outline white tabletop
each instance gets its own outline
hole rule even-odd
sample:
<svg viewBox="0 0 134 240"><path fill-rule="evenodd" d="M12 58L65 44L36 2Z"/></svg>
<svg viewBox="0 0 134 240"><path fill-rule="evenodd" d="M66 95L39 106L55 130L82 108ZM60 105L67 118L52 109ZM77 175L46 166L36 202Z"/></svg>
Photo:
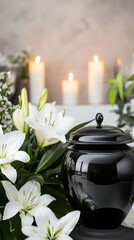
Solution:
<svg viewBox="0 0 134 240"><path fill-rule="evenodd" d="M57 106L58 110L62 110L64 107L66 110L66 115L72 116L75 117L76 121L75 120L75 125L83 122L88 121L95 118L96 114L99 112L103 113L104 119L103 123L107 125L117 126L117 122L118 116L112 111L117 108L115 107L117 106L112 107L111 105L83 105L67 106L59 105Z"/></svg>

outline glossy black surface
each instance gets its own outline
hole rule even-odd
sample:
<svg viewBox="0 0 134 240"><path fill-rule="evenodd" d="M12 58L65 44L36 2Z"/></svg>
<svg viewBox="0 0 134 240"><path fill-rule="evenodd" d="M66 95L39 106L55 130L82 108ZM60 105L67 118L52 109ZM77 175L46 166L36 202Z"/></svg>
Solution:
<svg viewBox="0 0 134 240"><path fill-rule="evenodd" d="M71 234L71 238L72 236L73 240L134 240L134 229L126 227L121 226L118 228L110 230L101 230L87 229L87 228L83 226L78 226Z"/></svg>
<svg viewBox="0 0 134 240"><path fill-rule="evenodd" d="M102 114L101 113L97 113L95 119L96 117L97 127L97 128L101 128L102 126L101 125L103 121L104 118Z"/></svg>
<svg viewBox="0 0 134 240"><path fill-rule="evenodd" d="M115 127L111 126L106 126L101 125L103 121L103 116L101 113L97 113L99 114L96 114L96 126L89 126L82 128L79 130L75 132L71 133L70 138L70 143L77 145L117 145L126 144L132 142L133 140L129 133L126 133L119 129Z"/></svg>
<svg viewBox="0 0 134 240"><path fill-rule="evenodd" d="M83 145L116 145L125 144L129 143L133 141L132 138L129 133L125 133L121 130L117 128L109 126L103 126L102 128L98 128L95 126L88 126L84 128L82 128L76 132L70 134L70 141L72 144Z"/></svg>
<svg viewBox="0 0 134 240"><path fill-rule="evenodd" d="M103 145L99 146L89 146L83 145L79 146L75 146L69 147L63 162L62 171L63 182L65 191L71 204L74 209L80 209L83 222L86 227L98 229L106 229L115 228L119 226L124 219L128 213L130 209L133 202L134 194L134 154L133 150L125 145L113 146L115 145L107 146Z"/></svg>

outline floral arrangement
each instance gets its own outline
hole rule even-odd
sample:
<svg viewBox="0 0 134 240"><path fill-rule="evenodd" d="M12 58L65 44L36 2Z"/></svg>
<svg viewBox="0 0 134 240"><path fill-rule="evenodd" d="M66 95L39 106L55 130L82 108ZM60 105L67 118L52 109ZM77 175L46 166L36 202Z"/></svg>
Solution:
<svg viewBox="0 0 134 240"><path fill-rule="evenodd" d="M22 50L22 51L17 53L13 55L10 55L8 56L1 53L0 54L0 66L3 67L3 66L9 68L9 69L14 66L21 66L21 78L22 80L29 79L29 62L31 55L30 57L30 53L29 49L25 49L27 50Z"/></svg>
<svg viewBox="0 0 134 240"><path fill-rule="evenodd" d="M123 74L123 70L121 70L117 75L115 79L110 79L104 82L109 83L110 83L110 86L108 90L108 94L109 100L112 106L116 103L117 105L117 109L113 111L119 116L118 119L118 127L121 128L127 128L127 130L130 130L134 125L134 110L132 106L131 101L134 97L133 93L134 89L134 74L130 75L128 78L124 79Z"/></svg>
<svg viewBox="0 0 134 240"><path fill-rule="evenodd" d="M60 175L62 158L69 144L67 141L71 132L76 130L89 123L90 121L81 124L72 128L75 119L69 116L65 116L65 111L64 109L58 112L54 103L47 103L48 92L46 88L40 97L39 102L37 107L29 103L26 88L22 89L18 106L12 106L6 95L10 94L10 86L6 85L6 75L2 74L0 77L1 88L0 95L1 100L0 131L0 222L0 238L6 240L36 240L34 239L43 240L71 240L71 237L68 236L79 220L80 212L78 211L72 211L68 202L65 196ZM3 121L5 115L9 116ZM50 204L51 209L47 206Z"/></svg>

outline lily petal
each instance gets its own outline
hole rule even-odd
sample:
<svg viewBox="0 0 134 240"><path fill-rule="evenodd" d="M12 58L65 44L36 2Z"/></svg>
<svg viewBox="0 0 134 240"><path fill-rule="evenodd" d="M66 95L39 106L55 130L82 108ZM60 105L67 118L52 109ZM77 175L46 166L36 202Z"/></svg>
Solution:
<svg viewBox="0 0 134 240"><path fill-rule="evenodd" d="M51 121L53 122L55 120L57 113L56 107L52 104L48 103L46 103L42 108L40 112L39 113L39 121L44 122L44 121L46 117L47 123L49 123L50 117L51 115Z"/></svg>
<svg viewBox="0 0 134 240"><path fill-rule="evenodd" d="M15 169L9 164L4 164L1 166L1 170L2 174L4 174L11 182L15 183L17 176L17 174L16 169Z"/></svg>
<svg viewBox="0 0 134 240"><path fill-rule="evenodd" d="M39 183L35 181L30 181L28 182L22 186L20 190L19 189L18 198L21 203L22 201L23 206L25 203L25 202L29 201L30 203L30 201L34 196L34 200L32 200L32 204L34 204L39 199L41 190L39 189L41 188ZM30 199L29 197L30 195Z"/></svg>
<svg viewBox="0 0 134 240"><path fill-rule="evenodd" d="M55 239L58 240L73 240L71 237L64 234L59 234L57 238Z"/></svg>
<svg viewBox="0 0 134 240"><path fill-rule="evenodd" d="M32 207L34 208L29 211L29 213L31 213L34 217L36 215L36 211L40 210L39 209L39 207L47 207L51 202L55 200L55 198L54 198L48 194L46 194L42 195L39 199L37 203L36 201L35 207Z"/></svg>
<svg viewBox="0 0 134 240"><path fill-rule="evenodd" d="M39 230L39 234L42 236L45 236L47 233L47 228L49 224L49 222L51 222L51 226L49 227L52 227L54 232L56 231L54 230L58 228L58 220L55 215L50 209L46 207L41 207L43 208L39 208L39 209L36 213L35 217L37 225ZM52 231L52 229L49 230Z"/></svg>
<svg viewBox="0 0 134 240"><path fill-rule="evenodd" d="M17 151L19 152L16 152L14 156L14 160L18 160L24 162L29 162L30 158L28 154L26 152L22 151Z"/></svg>
<svg viewBox="0 0 134 240"><path fill-rule="evenodd" d="M5 190L7 198L10 200L8 201L18 201L18 191L14 185L12 184L10 183L12 182L6 181L2 181L2 184Z"/></svg>
<svg viewBox="0 0 134 240"><path fill-rule="evenodd" d="M28 117L24 117L24 121L31 127L34 129L36 129L38 125L39 119L39 115L38 111L36 107L30 103L29 104L29 116Z"/></svg>
<svg viewBox="0 0 134 240"><path fill-rule="evenodd" d="M50 126L48 127L44 127L40 130L35 130L35 132L34 130L37 141L38 145L43 147L45 145L49 145L47 141L50 141L51 143L51 140L55 142L56 141L58 140L56 139L54 139L53 136L56 135L55 131Z"/></svg>
<svg viewBox="0 0 134 240"><path fill-rule="evenodd" d="M25 133L24 135L21 131L15 130L17 131L13 131L9 133L4 134L0 139L0 145L1 147L4 143L7 147L6 148L7 153L6 157L8 157L17 152L22 145L25 139Z"/></svg>
<svg viewBox="0 0 134 240"><path fill-rule="evenodd" d="M11 218L17 214L20 210L22 207L22 206L19 202L13 201L11 201L7 203L4 210L3 220L6 220Z"/></svg>
<svg viewBox="0 0 134 240"><path fill-rule="evenodd" d="M55 198L48 194L46 194L42 195L39 199L38 204L40 206L45 206L45 207L49 205L52 201L57 200Z"/></svg>
<svg viewBox="0 0 134 240"><path fill-rule="evenodd" d="M34 220L32 215L28 213L24 214L26 213L23 212L21 213L20 214L21 219L22 227L25 226L31 226L33 222L33 220Z"/></svg>
<svg viewBox="0 0 134 240"><path fill-rule="evenodd" d="M38 228L34 226L23 226L22 228L22 232L27 236L33 236L38 234Z"/></svg>
<svg viewBox="0 0 134 240"><path fill-rule="evenodd" d="M73 117L65 116L67 117L62 117L62 120L60 121L56 121L55 130L57 133L57 134L64 135L68 132L73 125L75 121L75 118Z"/></svg>
<svg viewBox="0 0 134 240"><path fill-rule="evenodd" d="M64 135L61 135L55 134L53 137L64 143L66 143L66 139Z"/></svg>
<svg viewBox="0 0 134 240"><path fill-rule="evenodd" d="M73 211L67 214L58 221L59 223L59 227L57 228L62 229L62 233L65 234L69 235L72 231L76 225L79 219L80 215L80 211Z"/></svg>

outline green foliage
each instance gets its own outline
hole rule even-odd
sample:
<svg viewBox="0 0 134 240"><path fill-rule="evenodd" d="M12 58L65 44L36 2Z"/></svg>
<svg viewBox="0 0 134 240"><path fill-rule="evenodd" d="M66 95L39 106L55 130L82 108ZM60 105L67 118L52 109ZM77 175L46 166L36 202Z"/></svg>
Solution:
<svg viewBox="0 0 134 240"><path fill-rule="evenodd" d="M132 83L127 87L126 92L126 96L129 101L129 99L130 97L134 88L134 83Z"/></svg>
<svg viewBox="0 0 134 240"><path fill-rule="evenodd" d="M36 170L37 173L42 171L46 169L50 166L55 163L57 159L59 159L60 156L61 158L62 153L63 155L69 145L69 143L67 143L63 144L61 141L60 143L46 151L39 162L38 166Z"/></svg>
<svg viewBox="0 0 134 240"><path fill-rule="evenodd" d="M109 99L109 100L112 106L113 105L114 105L117 95L118 91L117 87L114 85L110 87L108 91Z"/></svg>
<svg viewBox="0 0 134 240"><path fill-rule="evenodd" d="M114 106L114 104L116 100L118 92L120 97L120 98L123 102L124 99L123 94L123 81L124 83L123 74L123 70L121 70L117 75L115 79L110 79L105 81L106 83L110 83L111 85L108 91L109 100L112 106L113 104Z"/></svg>
<svg viewBox="0 0 134 240"><path fill-rule="evenodd" d="M108 94L109 100L112 106L115 104L116 101L118 109L113 111L118 115L119 115L118 122L118 127L122 128L123 127L127 125L128 127L132 127L134 124L134 113L131 109L131 105L130 105L129 101L133 93L134 87L134 74L132 74L126 79L123 78L123 71L121 70L118 74L115 79L110 79L104 82L109 83L110 83L110 86L108 90ZM130 83L125 89L125 84L126 82L130 82ZM126 106L127 103L127 108Z"/></svg>

